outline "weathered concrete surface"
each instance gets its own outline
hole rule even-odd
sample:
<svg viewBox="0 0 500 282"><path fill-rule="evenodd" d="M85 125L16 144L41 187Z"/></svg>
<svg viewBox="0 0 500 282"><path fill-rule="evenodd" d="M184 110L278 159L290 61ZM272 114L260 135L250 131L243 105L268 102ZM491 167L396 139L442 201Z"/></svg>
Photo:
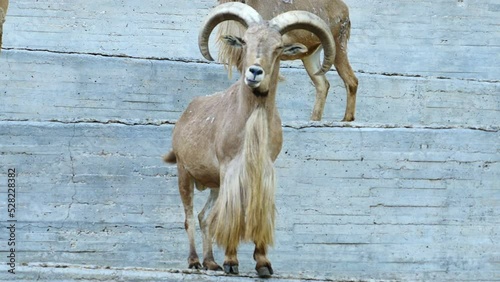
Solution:
<svg viewBox="0 0 500 282"><path fill-rule="evenodd" d="M335 123L343 117L345 93L341 82L334 72L329 73L332 84L323 123L308 123L315 93L305 72L294 64L282 70L287 80L280 85L278 102L285 130L284 148L276 164L279 182L277 243L269 255L277 272L275 281L403 280L408 281L500 281L499 213L500 195L499 139L500 109L498 5L495 1L373 1L349 0L353 25L349 56L360 80L356 124ZM221 66L202 62L196 44L198 25L215 0L191 1L114 1L58 2L44 0L11 2L5 27L4 46L0 59L0 224L0 281L39 279L43 281L92 280L177 281L181 280L230 281L235 279L209 273L194 274L185 270L188 245L183 227L183 214L177 190L176 168L162 164L160 156L170 148L171 131L177 118L192 97L224 89L230 84ZM7 275L6 187L8 167L17 169L17 276ZM240 249L241 281L254 281L252 246L245 243ZM196 193L198 211L207 193ZM216 258L220 263L224 255L217 249Z"/></svg>
<svg viewBox="0 0 500 282"><path fill-rule="evenodd" d="M277 199L278 210L277 243L269 254L278 275L317 275L333 279L378 279L452 281L476 279L489 280L498 276L499 202L500 157L498 153L499 131L455 128L437 130L430 128L380 128L359 124L357 128L338 125L316 128L297 123L285 127L284 148L276 164L279 184ZM68 124L49 122L1 122L0 129L3 180L8 167L17 169L17 239L19 243L18 263L44 262L121 267L143 267L159 269L184 269L188 245L183 226L183 214L176 186L176 168L162 164L160 155L168 149L172 125L155 126L87 123ZM240 249L240 268L243 273L252 272L254 264L251 258L252 248L247 244ZM207 193L197 193L197 206L199 212ZM222 260L222 253L216 252L217 260ZM6 196L2 190L2 203Z"/></svg>
<svg viewBox="0 0 500 282"><path fill-rule="evenodd" d="M437 76L498 81L500 66L500 32L497 25L500 7L496 0L461 0L383 1L345 0L350 8L352 24L352 34L349 47L353 69L373 73L392 73L429 76ZM130 0L115 1L109 0L76 2L42 0L38 1L22 0L11 3L8 20L5 25L5 48L41 49L66 52L96 53L142 57L159 57L172 59L197 60L202 58L196 46L199 25L209 9L215 5L215 0L180 1L168 0L153 0L146 3Z"/></svg>
<svg viewBox="0 0 500 282"><path fill-rule="evenodd" d="M160 60L151 60L42 52L14 51L6 50L0 58L0 94L0 120L57 120L64 121L92 119L103 121L125 119L147 122L177 119L193 96L206 95L225 89L231 84L221 65ZM356 120L362 122L408 124L438 124L474 126L487 124L500 125L500 83L467 80L374 75L359 73L359 87ZM315 90L303 69L286 69L282 70L287 79L279 85L278 105L283 121L308 120L314 103ZM329 72L332 84L326 106L323 121L338 121L343 117L345 106L345 88L335 72Z"/></svg>
<svg viewBox="0 0 500 282"><path fill-rule="evenodd" d="M19 267L21 271L18 276L17 280L34 281L68 281L68 277L81 281L163 281L167 282L190 281L207 281L230 282L234 281L243 282L258 281L279 282L292 281L296 282L301 281L336 281L325 277L302 275L297 276L283 275L275 275L271 278L263 280L258 278L256 274L252 273L241 273L237 276L227 276L220 272L192 270L164 269L158 269L134 267L107 267L87 265L55 264L45 263L34 263ZM342 282L358 282L361 280L355 279L343 279ZM370 279L365 281L378 281Z"/></svg>

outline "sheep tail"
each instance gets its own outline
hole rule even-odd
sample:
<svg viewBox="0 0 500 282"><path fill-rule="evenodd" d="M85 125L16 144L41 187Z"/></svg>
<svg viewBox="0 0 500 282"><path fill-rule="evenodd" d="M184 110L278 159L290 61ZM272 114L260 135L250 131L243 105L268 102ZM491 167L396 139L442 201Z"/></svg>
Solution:
<svg viewBox="0 0 500 282"><path fill-rule="evenodd" d="M173 164L177 163L177 161L175 153L172 151L169 152L169 153L163 156L163 158L164 162L168 163Z"/></svg>

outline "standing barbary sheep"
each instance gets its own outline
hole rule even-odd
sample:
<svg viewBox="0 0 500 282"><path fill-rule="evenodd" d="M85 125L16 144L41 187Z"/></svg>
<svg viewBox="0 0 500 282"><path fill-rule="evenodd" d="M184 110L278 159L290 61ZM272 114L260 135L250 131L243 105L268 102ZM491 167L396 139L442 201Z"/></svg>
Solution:
<svg viewBox="0 0 500 282"><path fill-rule="evenodd" d="M358 85L358 80L350 65L347 54L347 44L349 39L351 26L348 7L342 0L253 0L218 0L219 3L234 2L242 2L248 4L261 14L264 19L270 19L281 13L294 10L301 10L310 12L317 15L327 23L333 35L336 46L336 56L334 60L334 65L345 85L347 96L346 108L343 121L353 121L355 117L356 94ZM308 74L316 88L316 100L310 120L318 121L322 119L326 99L330 85L324 74L316 74L321 66L320 61L321 45L317 38L308 32L296 30L283 35L283 42L288 43L296 42L304 44L308 48L308 52L290 56L284 56L281 60L292 60L301 59ZM241 51L230 46L222 44L219 49L219 60L229 66L229 72L234 65L241 73ZM244 32L242 26L231 22L225 22L219 29L219 34L234 34L238 35Z"/></svg>
<svg viewBox="0 0 500 282"><path fill-rule="evenodd" d="M1 53L2 42L3 28L3 24L5 21L5 19L9 2L8 0L0 0L0 51Z"/></svg>
<svg viewBox="0 0 500 282"><path fill-rule="evenodd" d="M244 75L227 90L208 96L195 98L180 117L173 131L173 150L163 158L166 162L177 163L179 187L186 217L185 222L190 248L188 260L189 268L201 268L195 245L195 227L193 211L194 186L200 190L211 188L208 200L198 217L203 236L203 268L213 270L223 269L213 259L212 240L225 249L224 272L238 274L237 247L241 241L253 241L255 245L254 257L258 274L262 277L268 277L274 272L266 255L268 246L273 244L275 216L275 184L273 163L282 148L282 132L281 121L275 102L280 60L283 56L292 56L307 52L307 48L300 43L284 44L282 37L284 33L297 29L304 29L316 34L324 47L326 56L319 73L327 72L333 63L335 48L329 28L320 18L308 12L294 11L279 15L267 22L253 8L241 3L227 3L216 7L209 15L200 32L199 45L201 53L209 60L213 60L208 49L208 41L213 28L225 20L236 20L248 29L241 38L230 35L223 36L226 43L242 49Z"/></svg>

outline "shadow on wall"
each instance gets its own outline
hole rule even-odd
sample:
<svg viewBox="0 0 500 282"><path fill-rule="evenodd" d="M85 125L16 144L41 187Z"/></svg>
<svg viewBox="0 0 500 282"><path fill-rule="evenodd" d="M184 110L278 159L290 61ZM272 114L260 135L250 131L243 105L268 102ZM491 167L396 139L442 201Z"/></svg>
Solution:
<svg viewBox="0 0 500 282"><path fill-rule="evenodd" d="M6 14L8 6L8 0L0 0L0 53L1 51L2 42L3 28L3 23L5 22Z"/></svg>

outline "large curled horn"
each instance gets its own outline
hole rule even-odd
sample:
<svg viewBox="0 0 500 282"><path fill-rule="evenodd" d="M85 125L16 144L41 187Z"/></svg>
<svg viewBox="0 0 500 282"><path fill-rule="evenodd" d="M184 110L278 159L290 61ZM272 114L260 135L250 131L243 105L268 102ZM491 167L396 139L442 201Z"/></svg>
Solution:
<svg viewBox="0 0 500 282"><path fill-rule="evenodd" d="M270 20L269 24L277 29L282 35L294 29L303 29L311 32L319 38L323 47L324 53L324 58L322 67L316 74L318 75L326 73L331 67L333 65L336 53L335 44L330 28L321 18L309 12L303 11L290 11L279 15Z"/></svg>
<svg viewBox="0 0 500 282"><path fill-rule="evenodd" d="M212 61L214 60L210 54L208 43L210 35L214 28L221 22L229 20L237 21L246 27L254 23L261 23L263 20L259 13L251 7L242 3L236 2L230 2L216 6L207 17L200 31L198 39L199 47L201 53L206 59Z"/></svg>

